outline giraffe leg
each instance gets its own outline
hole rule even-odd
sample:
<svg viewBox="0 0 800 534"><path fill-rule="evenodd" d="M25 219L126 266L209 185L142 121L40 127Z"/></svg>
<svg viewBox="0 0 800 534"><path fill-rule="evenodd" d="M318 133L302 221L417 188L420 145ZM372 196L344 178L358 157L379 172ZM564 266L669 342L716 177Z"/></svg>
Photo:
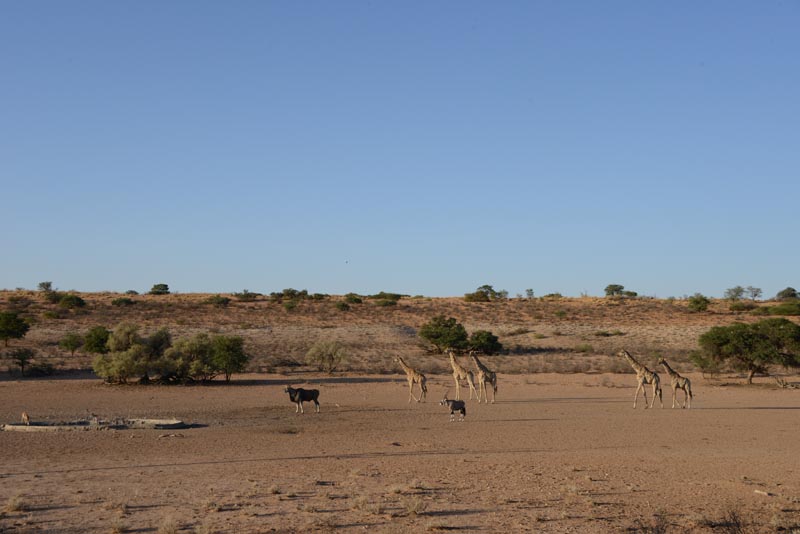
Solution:
<svg viewBox="0 0 800 534"><path fill-rule="evenodd" d="M635 409L640 389L644 392L644 391L641 383L638 384L634 399L633 408ZM645 406L646 404L646 394L645 392Z"/></svg>
<svg viewBox="0 0 800 534"><path fill-rule="evenodd" d="M460 386L459 382L458 377L454 376L455 386L456 393L455 394L455 400L460 400Z"/></svg>
<svg viewBox="0 0 800 534"><path fill-rule="evenodd" d="M677 387L673 387L673 392L672 405L673 410L675 407L677 392Z"/></svg>

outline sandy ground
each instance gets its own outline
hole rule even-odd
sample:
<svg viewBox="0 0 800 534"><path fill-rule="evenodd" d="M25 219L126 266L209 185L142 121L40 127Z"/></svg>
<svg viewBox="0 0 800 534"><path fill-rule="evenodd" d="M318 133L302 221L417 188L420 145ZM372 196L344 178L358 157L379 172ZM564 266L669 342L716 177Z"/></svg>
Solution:
<svg viewBox="0 0 800 534"><path fill-rule="evenodd" d="M692 374L695 396L693 410L671 409L671 391L665 387L664 409L631 409L635 378L631 375L533 374L501 377L497 404L485 406L469 400L466 422L450 423L446 409L437 403L453 380L447 375L430 376L428 402L409 404L404 376L304 376L309 386L321 389L322 413L295 415L282 386L298 376L243 375L230 386L165 387L155 386L109 387L94 379L0 381L0 423L17 421L23 409L36 421L71 420L93 412L101 417L175 417L199 426L183 430L106 430L36 433L0 432L0 532L355 532L657 532L661 526L672 532L734 532L737 516L751 533L800 530L800 391L710 382Z"/></svg>

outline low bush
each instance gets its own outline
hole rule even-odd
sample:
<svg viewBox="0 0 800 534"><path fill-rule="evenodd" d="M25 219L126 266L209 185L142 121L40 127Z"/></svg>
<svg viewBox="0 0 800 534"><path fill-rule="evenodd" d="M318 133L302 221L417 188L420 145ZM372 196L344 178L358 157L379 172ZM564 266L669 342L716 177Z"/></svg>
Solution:
<svg viewBox="0 0 800 534"><path fill-rule="evenodd" d="M706 311L711 303L710 299L699 293L695 293L693 296L689 297L688 302L688 309L693 312L697 312Z"/></svg>
<svg viewBox="0 0 800 534"><path fill-rule="evenodd" d="M112 300L111 305L121 307L132 306L137 302L132 299L127 297L121 297Z"/></svg>
<svg viewBox="0 0 800 534"><path fill-rule="evenodd" d="M257 300L261 295L260 293L251 292L246 289L245 288L242 292L238 293L233 293L234 297L243 302L252 302Z"/></svg>
<svg viewBox="0 0 800 534"><path fill-rule="evenodd" d="M73 294L64 294L59 300L58 305L62 308L69 309L85 307L86 303L80 296Z"/></svg>
<svg viewBox="0 0 800 534"><path fill-rule="evenodd" d="M348 355L345 347L336 341L318 341L308 351L305 359L307 364L315 366L321 371L332 373L341 367L348 359Z"/></svg>
<svg viewBox="0 0 800 534"><path fill-rule="evenodd" d="M361 304L363 301L360 295L359 295L355 293L347 293L344 297L346 303L351 304Z"/></svg>
<svg viewBox="0 0 800 534"><path fill-rule="evenodd" d="M345 302L341 301L340 301L335 304L336 309L340 311L349 311L351 308L349 304Z"/></svg>
<svg viewBox="0 0 800 534"><path fill-rule="evenodd" d="M231 299L218 294L207 298L204 302L218 308L223 308L227 307L230 303Z"/></svg>

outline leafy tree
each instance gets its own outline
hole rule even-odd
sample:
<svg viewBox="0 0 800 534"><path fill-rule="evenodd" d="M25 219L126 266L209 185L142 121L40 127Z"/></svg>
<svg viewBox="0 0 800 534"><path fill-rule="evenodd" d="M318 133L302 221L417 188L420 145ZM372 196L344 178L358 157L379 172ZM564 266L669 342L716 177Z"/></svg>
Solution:
<svg viewBox="0 0 800 534"><path fill-rule="evenodd" d="M499 338L489 331L483 330L477 330L470 335L468 345L470 349L489 355L497 353L503 350L503 345L499 342Z"/></svg>
<svg viewBox="0 0 800 534"><path fill-rule="evenodd" d="M96 374L111 383L119 383L124 384L134 377L141 377L146 368L143 364L147 357L147 350L145 346L141 344L134 344L125 350L116 351L98 355L93 362L93 368Z"/></svg>
<svg viewBox="0 0 800 534"><path fill-rule="evenodd" d="M74 332L70 332L65 335L59 342L59 347L70 352L71 355L74 356L75 351L80 348L83 344L83 339L78 333Z"/></svg>
<svg viewBox="0 0 800 534"><path fill-rule="evenodd" d="M798 299L798 291L791 287L787 287L776 294L775 300L781 301L794 299Z"/></svg>
<svg viewBox="0 0 800 534"><path fill-rule="evenodd" d="M526 298L529 299L529 300L534 298L534 290L532 289L527 289L525 290Z"/></svg>
<svg viewBox="0 0 800 534"><path fill-rule="evenodd" d="M34 355L34 351L28 348L20 348L10 352L8 356L14 363L20 367L21 373L24 377L25 373L25 368L29 362L33 359Z"/></svg>
<svg viewBox="0 0 800 534"><path fill-rule="evenodd" d="M474 292L465 294L463 299L467 302L488 302L500 300L506 300L508 296L508 291L504 290L497 291L490 285L482 285Z"/></svg>
<svg viewBox="0 0 800 534"><path fill-rule="evenodd" d="M736 286L725 290L724 297L725 299L733 301L737 301L742 299L745 293L745 289L741 286Z"/></svg>
<svg viewBox="0 0 800 534"><path fill-rule="evenodd" d="M109 336L107 344L109 351L114 352L121 352L126 351L135 345L143 345L144 340L139 333L139 327L131 323L120 323Z"/></svg>
<svg viewBox="0 0 800 534"><path fill-rule="evenodd" d="M232 294L239 300L245 302L251 302L256 300L262 294L254 292L251 292L245 289L241 292Z"/></svg>
<svg viewBox="0 0 800 534"><path fill-rule="evenodd" d="M214 364L212 354L212 345L211 340L207 334L201 333L192 337L178 340L173 346L166 350L164 357L167 363L161 365L159 374L163 381L175 381L179 382L211 380L220 372Z"/></svg>
<svg viewBox="0 0 800 534"><path fill-rule="evenodd" d="M308 350L305 359L308 364L316 366L321 371L331 373L338 369L342 364L346 363L348 356L346 349L342 344L336 341L318 341Z"/></svg>
<svg viewBox="0 0 800 534"><path fill-rule="evenodd" d="M86 301L79 296L74 294L65 294L59 299L58 303L61 308L67 308L69 309L83 307L86 305Z"/></svg>
<svg viewBox="0 0 800 534"><path fill-rule="evenodd" d="M124 291L126 295L135 296L139 294L138 291L134 290L131 289L131 290Z"/></svg>
<svg viewBox="0 0 800 534"><path fill-rule="evenodd" d="M728 362L736 369L747 372L747 383L751 385L754 374L767 374L769 365L796 366L800 365L800 327L784 318L771 318L752 324L739 323L728 326L714 327L700 336L699 341L703 356L717 363Z"/></svg>
<svg viewBox="0 0 800 534"><path fill-rule="evenodd" d="M763 294L762 289L751 286L746 287L746 292L749 298L754 301L758 300L762 295Z"/></svg>
<svg viewBox="0 0 800 534"><path fill-rule="evenodd" d="M607 297L621 296L624 290L624 286L617 284L609 284L604 290Z"/></svg>
<svg viewBox="0 0 800 534"><path fill-rule="evenodd" d="M10 339L20 339L24 337L28 331L30 327L28 323L14 312L0 312L0 340L4 341L6 347L8 347Z"/></svg>
<svg viewBox="0 0 800 534"><path fill-rule="evenodd" d="M710 304L711 300L699 293L695 293L693 296L689 297L688 302L688 306L689 310L693 312L697 312L706 311Z"/></svg>
<svg viewBox="0 0 800 534"><path fill-rule="evenodd" d="M434 317L420 328L418 335L432 344L436 347L437 352L441 353L448 348L459 349L467 348L468 342L468 336L465 328L454 317L447 318L443 315L439 315Z"/></svg>
<svg viewBox="0 0 800 534"><path fill-rule="evenodd" d="M211 338L212 354L212 360L216 368L225 373L226 382L230 381L232 373L244 371L250 358L244 351L243 338L239 336L229 336L222 335Z"/></svg>
<svg viewBox="0 0 800 534"><path fill-rule="evenodd" d="M104 354L109 351L108 345L107 345L111 332L103 326L97 326L90 329L84 337L84 351L89 353Z"/></svg>
<svg viewBox="0 0 800 534"><path fill-rule="evenodd" d="M159 283L153 285L149 293L152 295L165 295L170 293L168 285L163 283Z"/></svg>
<svg viewBox="0 0 800 534"><path fill-rule="evenodd" d="M48 293L53 291L52 282L50 281L43 281L45 282L40 282L38 285L38 290L44 293Z"/></svg>

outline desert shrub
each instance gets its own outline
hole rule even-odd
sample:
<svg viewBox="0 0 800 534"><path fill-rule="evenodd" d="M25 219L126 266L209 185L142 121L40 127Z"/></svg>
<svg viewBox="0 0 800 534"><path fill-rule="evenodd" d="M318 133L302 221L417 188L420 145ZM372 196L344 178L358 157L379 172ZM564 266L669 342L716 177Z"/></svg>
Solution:
<svg viewBox="0 0 800 534"><path fill-rule="evenodd" d="M44 293L48 293L53 291L52 281L43 281L45 282L40 282L37 287L38 287L38 290Z"/></svg>
<svg viewBox="0 0 800 534"><path fill-rule="evenodd" d="M562 319L567 317L567 315L568 315L566 310L561 309L556 311L555 310L554 314L556 317Z"/></svg>
<svg viewBox="0 0 800 534"><path fill-rule="evenodd" d="M795 289L791 287L787 287L776 294L775 300L782 301L786 300L797 299L800 295Z"/></svg>
<svg viewBox="0 0 800 534"><path fill-rule="evenodd" d="M308 298L308 290L297 290L292 288L288 288L280 292L274 292L270 294L270 300L273 302L282 302L288 300L295 300L293 301L303 300Z"/></svg>
<svg viewBox="0 0 800 534"><path fill-rule="evenodd" d="M464 302L490 302L489 296L483 292L478 291L471 293L466 293L464 296Z"/></svg>
<svg viewBox="0 0 800 534"><path fill-rule="evenodd" d="M189 338L181 339L165 351L164 361L160 363L160 374L162 381L173 382L203 381L213 379L220 371L215 364L211 339L207 334L201 333Z"/></svg>
<svg viewBox="0 0 800 534"><path fill-rule="evenodd" d="M163 283L159 283L153 285L149 293L149 294L154 295L165 295L170 293L168 285Z"/></svg>
<svg viewBox="0 0 800 534"><path fill-rule="evenodd" d="M110 352L121 352L126 351L136 344L143 344L143 339L139 333L139 327L131 323L120 323L108 337L107 346Z"/></svg>
<svg viewBox="0 0 800 534"><path fill-rule="evenodd" d="M711 300L699 293L695 293L693 296L689 297L688 302L688 309L693 312L697 312L706 311L710 304Z"/></svg>
<svg viewBox="0 0 800 534"><path fill-rule="evenodd" d="M751 301L735 301L730 303L729 310L735 312L739 312L750 311L758 307L758 305Z"/></svg>
<svg viewBox="0 0 800 534"><path fill-rule="evenodd" d="M84 350L89 353L105 354L109 350L107 345L111 332L103 326L96 326L89 330L84 337Z"/></svg>
<svg viewBox="0 0 800 534"><path fill-rule="evenodd" d="M542 299L547 300L558 300L563 298L563 295L557 292L555 293L550 293L543 296Z"/></svg>
<svg viewBox="0 0 800 534"><path fill-rule="evenodd" d="M65 335L59 342L59 347L64 350L69 351L72 356L74 356L75 351L80 348L83 344L83 339L78 333L74 332L70 332Z"/></svg>
<svg viewBox="0 0 800 534"><path fill-rule="evenodd" d="M503 345L499 342L499 338L490 331L482 330L474 331L469 338L468 345L471 350L474 350L488 355L495 354L503 350Z"/></svg>
<svg viewBox="0 0 800 534"><path fill-rule="evenodd" d="M32 301L24 296L18 295L12 295L8 297L8 302L10 309L19 311L24 310L31 306Z"/></svg>
<svg viewBox="0 0 800 534"><path fill-rule="evenodd" d="M436 349L440 353L448 348L457 349L462 349L468 347L468 336L465 328L453 317L447 318L443 315L439 315L434 317L420 328L418 334L419 336L432 344Z"/></svg>
<svg viewBox="0 0 800 534"><path fill-rule="evenodd" d="M20 339L24 337L30 328L29 324L15 312L0 312L0 340L3 340L6 347L9 345L9 339Z"/></svg>
<svg viewBox="0 0 800 534"><path fill-rule="evenodd" d="M345 302L349 304L361 304L363 301L359 294L353 293L347 293L344 297Z"/></svg>
<svg viewBox="0 0 800 534"><path fill-rule="evenodd" d="M126 295L133 296L139 295L138 291L134 290L131 289L131 290L124 291Z"/></svg>
<svg viewBox="0 0 800 534"><path fill-rule="evenodd" d="M298 305L298 301L296 300L288 300L283 302L283 306L286 311L293 311Z"/></svg>
<svg viewBox="0 0 800 534"><path fill-rule="evenodd" d="M347 362L348 356L347 352L344 346L336 341L319 341L310 348L306 354L305 360L307 364L315 366L321 371L332 373L338 369Z"/></svg>
<svg viewBox="0 0 800 534"><path fill-rule="evenodd" d="M231 300L230 298L222 296L218 294L208 297L204 302L218 308L222 308L226 307L230 304Z"/></svg>
<svg viewBox="0 0 800 534"><path fill-rule="evenodd" d="M464 300L467 302L486 302L507 300L508 296L508 291L504 290L497 291L490 285L483 285L476 289L476 291L472 293L468 293L464 295Z"/></svg>
<svg viewBox="0 0 800 534"><path fill-rule="evenodd" d="M250 358L244 351L244 341L242 337L238 336L232 336L221 335L215 336L211 339L211 356L213 364L219 371L225 375L226 382L229 382L232 374L244 371Z"/></svg>
<svg viewBox="0 0 800 534"><path fill-rule="evenodd" d="M351 308L349 304L343 301L338 301L340 302L336 302L335 307L340 311L349 311Z"/></svg>
<svg viewBox="0 0 800 534"><path fill-rule="evenodd" d="M721 370L720 363L707 354L700 351L692 351L689 356L689 360L699 369L703 375L712 375L718 374Z"/></svg>
<svg viewBox="0 0 800 534"><path fill-rule="evenodd" d="M124 350L120 350L98 355L94 360L92 364L93 369L96 374L110 383L117 383L124 384L135 377L137 378L146 373L147 348L141 344L134 344Z"/></svg>
<svg viewBox="0 0 800 534"><path fill-rule="evenodd" d="M800 301L787 301L775 306L766 307L770 315L795 316L800 315Z"/></svg>
<svg viewBox="0 0 800 534"><path fill-rule="evenodd" d="M59 304L64 295L65 294L57 291L48 291L43 293L45 301L51 304Z"/></svg>
<svg viewBox="0 0 800 534"><path fill-rule="evenodd" d="M313 300L318 301L326 300L330 298L330 295L322 293L314 293L309 297Z"/></svg>
<svg viewBox="0 0 800 534"><path fill-rule="evenodd" d="M245 302L251 302L256 300L262 295L259 293L251 292L246 289L239 293L233 293L233 296L239 300Z"/></svg>
<svg viewBox="0 0 800 534"><path fill-rule="evenodd" d="M376 294L367 296L369 299L378 300L392 300L397 301L405 296L397 293L391 293L382 291Z"/></svg>
<svg viewBox="0 0 800 534"><path fill-rule="evenodd" d="M594 352L594 349L591 344L585 343L581 344L579 344L573 349L577 352L582 353L590 353Z"/></svg>
<svg viewBox="0 0 800 534"><path fill-rule="evenodd" d="M58 305L62 308L70 309L83 307L87 304L80 296L73 294L64 294L59 300Z"/></svg>
<svg viewBox="0 0 800 534"><path fill-rule="evenodd" d="M397 300L385 299L382 299L375 301L375 305L378 306L383 307L392 306L396 306L398 302Z"/></svg>
<svg viewBox="0 0 800 534"><path fill-rule="evenodd" d="M134 305L136 301L130 298L124 297L118 297L120 298L113 299L111 303L114 306L122 307L126 306L130 306Z"/></svg>

